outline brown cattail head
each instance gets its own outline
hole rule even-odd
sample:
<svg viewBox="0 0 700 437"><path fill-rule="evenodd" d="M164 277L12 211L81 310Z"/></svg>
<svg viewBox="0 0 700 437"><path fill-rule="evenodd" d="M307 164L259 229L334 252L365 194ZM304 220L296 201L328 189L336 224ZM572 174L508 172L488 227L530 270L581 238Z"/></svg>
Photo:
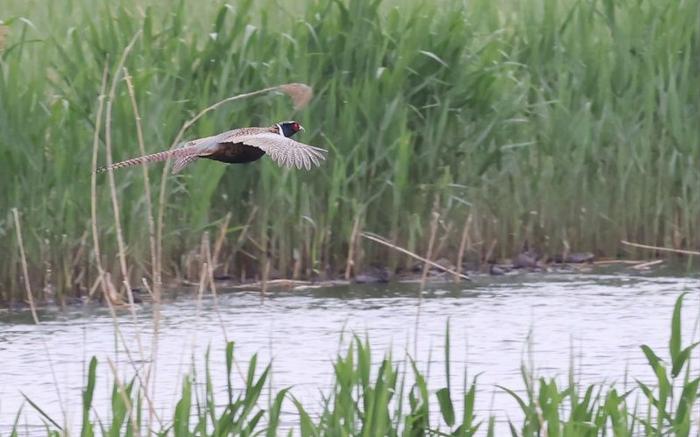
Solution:
<svg viewBox="0 0 700 437"><path fill-rule="evenodd" d="M307 105L313 96L313 89L309 86L305 84L301 83L291 83L287 84L279 85L278 89L288 95L292 99L295 111L301 109Z"/></svg>

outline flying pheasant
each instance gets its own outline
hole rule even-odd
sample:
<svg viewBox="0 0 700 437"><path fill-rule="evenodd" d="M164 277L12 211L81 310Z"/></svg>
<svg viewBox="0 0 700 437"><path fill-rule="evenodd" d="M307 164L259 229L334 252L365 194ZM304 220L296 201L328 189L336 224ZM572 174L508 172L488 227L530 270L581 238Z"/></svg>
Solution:
<svg viewBox="0 0 700 437"><path fill-rule="evenodd" d="M199 158L211 159L227 163L247 163L260 159L263 155L267 154L281 166L311 169L312 165L319 166L321 160L325 160L326 150L294 141L291 137L304 128L295 121L279 122L270 127L253 127L230 130L217 135L194 140L184 143L181 147L135 158L116 163L98 170L102 172L110 169L115 169L171 159L174 159L173 173L177 173Z"/></svg>

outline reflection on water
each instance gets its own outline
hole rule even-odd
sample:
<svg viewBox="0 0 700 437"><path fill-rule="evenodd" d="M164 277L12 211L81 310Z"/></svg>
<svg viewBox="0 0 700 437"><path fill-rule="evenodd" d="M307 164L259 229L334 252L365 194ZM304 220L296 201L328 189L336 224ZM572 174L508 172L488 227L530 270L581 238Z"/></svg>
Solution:
<svg viewBox="0 0 700 437"><path fill-rule="evenodd" d="M263 363L273 361L273 383L276 388L294 386L292 392L313 412L320 404L320 390L327 390L333 378L331 363L341 347L341 334L352 332L370 336L376 361L384 351L393 350L393 356L402 360L408 350L426 370L428 358L441 362L446 321L450 318L454 383L460 386L465 368L471 376L481 372L478 410L483 414L491 412L501 417L521 417L513 400L493 387L497 384L521 390L520 365L525 358L528 334L532 332L530 344L537 372L549 376L566 376L573 356L578 377L585 382L622 382L626 374L646 380L652 377L638 346L644 343L666 354L672 305L680 292L697 289L697 279L678 277L645 277L620 275L530 275L500 278L477 278L473 284L432 284L419 301L417 284L393 284L385 286L345 286L269 294L263 302L258 292L222 292L217 300L221 322L210 297L203 299L200 309L196 300L183 295L162 307L161 334L158 343L156 403L162 417L171 418L183 374L191 369L193 358L200 368L205 349L211 346L212 372L217 386L224 387L223 336L235 341L235 356L243 369L254 352ZM107 358L114 360L123 375L134 375L121 344L116 348L114 322L105 307L41 312L42 325L32 325L29 314L0 314L0 433L6 432L22 403L23 392L56 419L76 426L80 421L80 394L89 357L95 354L99 359L96 407L105 417L111 386ZM135 359L139 359L141 347L146 357L150 356L152 320L151 308L144 305L138 310L136 323L128 312L119 313L119 326ZM698 313L698 295L691 293L686 300L686 335L692 335L692 322ZM428 384L435 390L444 384L444 366L431 364ZM20 422L30 426L42 423L38 415L26 406ZM286 420L295 420L291 410Z"/></svg>

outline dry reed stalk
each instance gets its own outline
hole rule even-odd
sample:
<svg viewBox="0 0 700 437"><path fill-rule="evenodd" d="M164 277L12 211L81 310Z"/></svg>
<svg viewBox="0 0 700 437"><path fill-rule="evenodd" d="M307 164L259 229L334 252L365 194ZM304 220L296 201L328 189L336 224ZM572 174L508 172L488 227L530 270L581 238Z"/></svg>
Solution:
<svg viewBox="0 0 700 437"><path fill-rule="evenodd" d="M98 275L90 288L88 292L88 303L90 299L91 299L98 287L103 287L103 285L102 276L98 274Z"/></svg>
<svg viewBox="0 0 700 437"><path fill-rule="evenodd" d="M213 255L214 269L216 269L218 262L218 258L220 254L226 235L230 222L231 218L231 214L229 211L226 215L220 227L218 237L215 243Z"/></svg>
<svg viewBox="0 0 700 437"><path fill-rule="evenodd" d="M232 257L235 257L236 253L242 246L246 240L248 231L251 225L258 210L258 206L256 204L252 209L246 221L236 242L236 244L231 254Z"/></svg>
<svg viewBox="0 0 700 437"><path fill-rule="evenodd" d="M562 243L564 247L561 255L563 260L567 258L570 252L570 244L568 240L568 238L564 237Z"/></svg>
<svg viewBox="0 0 700 437"><path fill-rule="evenodd" d="M265 296L267 292L267 283L269 279L270 265L271 265L270 256L270 252L269 248L271 245L268 235L267 230L263 230L262 238L263 236L262 242L259 248L261 252L262 263L261 280L262 284L261 295L261 300L264 301Z"/></svg>
<svg viewBox="0 0 700 437"><path fill-rule="evenodd" d="M349 241L349 245L345 273L345 280L349 280L354 272L354 268L355 264L354 260L356 243L359 230L360 217L358 213L354 220L352 229Z"/></svg>
<svg viewBox="0 0 700 437"><path fill-rule="evenodd" d="M294 249L293 254L294 263L293 267L292 278L294 280L298 280L301 276L302 265L301 258L301 251L297 249Z"/></svg>
<svg viewBox="0 0 700 437"><path fill-rule="evenodd" d="M442 235L438 241L438 246L434 249L433 258L438 258L445 248L449 239L453 227L453 223L449 222L446 226L442 225L444 231ZM442 223L438 222L438 226Z"/></svg>
<svg viewBox="0 0 700 437"><path fill-rule="evenodd" d="M228 342L228 338L224 323L220 313L218 302L218 298L217 294L216 285L214 279L212 264L212 255L209 238L207 233L205 232L206 237L203 241L204 248L204 252L206 256L206 260L207 268L206 270L213 298L214 306L215 311L220 324L225 341Z"/></svg>
<svg viewBox="0 0 700 437"><path fill-rule="evenodd" d="M445 267L421 256L408 250L394 244L379 235L363 232L359 234L363 237L386 246L397 251L410 256L420 261L428 264L438 269L454 275L459 275L463 279L470 281L472 280L467 276Z"/></svg>
<svg viewBox="0 0 700 437"><path fill-rule="evenodd" d="M161 283L155 279L161 279L155 270L158 265L157 258L155 231L155 221L153 215L153 211L152 198L148 170L148 166L142 166L143 171L144 193L147 213L146 215L148 226L150 251L151 256L152 279L154 282L154 300L160 300L161 288ZM124 79L126 83L131 104L134 115L137 133L137 140L141 155L146 155L145 143L143 134L142 119L137 105L133 83L132 79L126 67L124 67Z"/></svg>
<svg viewBox="0 0 700 437"><path fill-rule="evenodd" d="M73 259L70 264L73 270L77 269L81 259L83 258L87 246L86 241L90 231L86 228L81 237L79 241L78 248L76 252L73 257Z"/></svg>
<svg viewBox="0 0 700 437"><path fill-rule="evenodd" d="M140 359L142 362L145 361L145 356L143 347L141 339L141 333L140 326L136 313L132 290L127 288L127 294L130 312L135 329L137 345L139 350Z"/></svg>
<svg viewBox="0 0 700 437"><path fill-rule="evenodd" d="M156 375L157 373L158 361L158 340L160 332L160 301L154 299L153 304L153 334L151 337L151 363L146 374L146 381L144 387L144 393L148 394L149 383L150 383L151 393L151 399L155 399L156 395L156 380L155 376L151 380L151 374ZM153 423L153 417L160 421L154 411L150 411L148 417L148 422L149 424ZM149 293L153 296L155 296L155 292L151 290L146 281L144 281L144 285L149 289Z"/></svg>
<svg viewBox="0 0 700 437"><path fill-rule="evenodd" d="M148 429L151 430L154 416L159 423L162 428L163 426L163 422L157 414L152 399L155 399L155 377L153 380L152 392L150 397L148 391L151 372L156 370L157 359L158 333L160 314L160 303L154 300L153 307L154 333L152 338L150 367L148 366L145 379L144 381L140 381L144 395L149 405ZM154 292L144 277L142 283L151 297L154 298Z"/></svg>
<svg viewBox="0 0 700 437"><path fill-rule="evenodd" d="M52 280L53 272L53 268L51 260L51 249L49 239L44 239L40 250L42 262L44 266L43 285L41 292L38 296L41 301L46 301L47 297L53 295L55 288ZM60 264L64 270L63 272L65 280L70 282L72 276L69 269L65 268L70 264L65 262Z"/></svg>
<svg viewBox="0 0 700 437"><path fill-rule="evenodd" d="M495 248L497 244L497 239L493 239L491 243L488 248L484 258L484 261L488 262L491 258L494 252Z"/></svg>
<svg viewBox="0 0 700 437"><path fill-rule="evenodd" d="M192 118L185 122L175 137L169 149L177 147L186 131L203 116L223 105L230 102L260 95L274 91L280 91L291 97L295 108L300 109L308 103L312 95L312 89L308 85L299 83L288 83L259 90L247 93L235 95L219 101L204 109L198 113ZM159 275L162 275L162 238L164 226L164 216L166 191L168 178L167 177L170 166L170 159L164 164L159 193L157 226L156 241L158 268Z"/></svg>
<svg viewBox="0 0 700 437"><path fill-rule="evenodd" d="M427 260L431 260L433 251L433 248L438 227L438 222L440 215L438 212L434 211L432 213L432 219L430 227L430 235L426 257ZM429 263L424 263L421 278L420 287L421 292L425 287L426 282L429 269Z"/></svg>
<svg viewBox="0 0 700 437"><path fill-rule="evenodd" d="M201 236L200 241L198 260L199 260L200 266L203 264L208 262L206 252L206 246L208 242L209 236L209 231L204 231ZM207 269L204 272L206 278L208 278ZM201 267L200 272L201 274Z"/></svg>
<svg viewBox="0 0 700 437"><path fill-rule="evenodd" d="M471 246L470 231L472 220L472 214L470 213L467 218L464 225L459 248L456 269L455 282L460 283L460 278L459 274L461 273L464 251Z"/></svg>
<svg viewBox="0 0 700 437"><path fill-rule="evenodd" d="M197 335L201 311L202 302L202 298L204 293L206 282L209 279L206 273L208 270L208 264L206 261L201 263L200 270L199 280L197 292L196 306L195 311L195 320L196 326L192 329L191 346L191 350L194 352L197 342Z"/></svg>
<svg viewBox="0 0 700 437"><path fill-rule="evenodd" d="M635 265L643 263L647 262L646 261L640 260L625 260L610 259L606 260L594 261L591 263L594 265L603 265L618 264Z"/></svg>
<svg viewBox="0 0 700 437"><path fill-rule="evenodd" d="M196 318L198 320L201 307L202 298L203 296L206 284L207 276L206 272L208 271L208 264L206 261L201 265L200 272L200 278L198 288L197 297Z"/></svg>
<svg viewBox="0 0 700 437"><path fill-rule="evenodd" d="M53 360L45 337L42 337L41 339L44 346L46 356L46 360L48 363L56 393L59 403L64 422L64 423L68 424L68 417L67 413L61 392L56 375L55 368L53 364Z"/></svg>
<svg viewBox="0 0 700 437"><path fill-rule="evenodd" d="M123 283L127 289L130 289L129 274L126 259L126 249L120 217L120 209L113 169L111 167L113 162L112 158L111 137L111 122L112 104L116 95L117 84L126 60L129 54L141 33L139 29L125 48L114 72L106 104L105 119L105 146L108 171L108 177L117 239L119 263L121 270Z"/></svg>
<svg viewBox="0 0 700 437"><path fill-rule="evenodd" d="M147 167L143 165L144 179L144 191L146 199L147 219L148 224L152 269L155 269L156 264L155 259L156 254L155 249L155 226L152 211L152 205L150 188ZM134 114L137 133L137 139L142 155L146 155L142 126L142 121L137 104L133 84L127 68L123 67L124 79L127 85L127 89ZM136 315L133 294L128 282L126 282L127 286L126 290L129 303L130 312L132 316L133 323L136 328L136 338L141 362L145 361L145 355L141 338L140 326ZM156 295L152 298L156 300L160 299L160 284L155 284ZM149 409L153 410L153 406L149 401ZM147 389L145 395L148 401ZM155 279L155 271L152 274Z"/></svg>
<svg viewBox="0 0 700 437"><path fill-rule="evenodd" d="M266 253L263 259L263 267L261 279L262 284L261 293L261 297L263 301L268 289L268 285L270 265L270 258Z"/></svg>
<svg viewBox="0 0 700 437"><path fill-rule="evenodd" d="M39 324L39 320L37 314L33 298L27 264L19 217L17 208L12 208L12 210L19 249L22 269L27 297L35 324Z"/></svg>
<svg viewBox="0 0 700 437"><path fill-rule="evenodd" d="M125 48L114 72L106 104L105 119L105 141L106 157L108 166L112 164L111 141L111 117L112 103L115 98L118 79L123 69L128 77L128 73L124 68L124 64L130 52L141 34L139 29ZM126 259L126 247L121 226L119 205L113 169L109 169L108 178L117 237L119 262L123 278L123 283L129 295L131 288L129 281L129 274ZM155 363L155 356L157 356L157 340L159 323L160 273L158 269L154 282L156 286L156 293L150 292L154 297L154 331L151 351L152 355L152 363ZM145 382L142 381L145 397L149 404L149 424L151 424L154 416L159 420L152 405L151 399L148 395L148 383L154 364L149 367ZM120 334L121 338L130 361L134 367L137 377L141 380L140 376L125 341L124 337ZM118 325L111 300L114 296L108 296L107 300L114 319L116 330ZM96 144L93 160L93 185L95 180L96 162ZM95 241L97 240L96 224L93 220L93 229ZM136 112L137 122L137 134L140 129L139 117ZM139 141L142 145L142 134L139 134ZM93 208L96 200L93 197ZM155 393L155 377L153 389ZM134 300L130 295L132 305ZM127 88L130 83L127 79ZM106 288L111 284L110 280Z"/></svg>
<svg viewBox="0 0 700 437"><path fill-rule="evenodd" d="M631 268L638 270L644 270L650 267L664 263L664 260L658 259L660 260L657 260L646 262L640 264L634 265Z"/></svg>
<svg viewBox="0 0 700 437"><path fill-rule="evenodd" d="M268 289L284 289L288 290L295 287L304 286L309 286L315 284L310 281L297 280L291 279L274 279L267 281ZM263 285L262 280L257 282L235 285L231 285L230 288L237 289L242 289L246 290L253 289L260 289Z"/></svg>
<svg viewBox="0 0 700 437"><path fill-rule="evenodd" d="M261 253L265 253L264 247L263 244L259 243L254 237L250 236L247 237L248 241L254 245L256 249L258 249Z"/></svg>
<svg viewBox="0 0 700 437"><path fill-rule="evenodd" d="M127 360L134 371L135 377L143 389L143 394L149 409L149 420L154 416L162 426L163 423L156 413L154 404L147 391L148 373L144 379L140 374L139 369L133 357L129 348L128 343L123 333L120 328L118 318L114 306L113 300L120 304L119 297L111 280L109 273L105 273L103 279L106 283L106 287L110 290L105 300L107 304L113 323L116 339L121 342L123 349L127 356ZM137 338L140 350L141 360L142 362L145 355L141 346L140 335L138 332L138 324L137 327ZM135 313L133 313L133 296L130 301L135 325L136 323ZM145 286L148 287L148 284L144 281ZM118 343L114 346L118 349ZM149 421L149 427L152 422Z"/></svg>
<svg viewBox="0 0 700 437"><path fill-rule="evenodd" d="M98 268L99 282L101 284L104 298L108 300L108 290L104 279L105 271L102 264L97 223L97 193L96 176L99 141L99 135L101 127L102 116L104 104L108 66L104 66L100 92L98 99L98 105L95 122L95 128L93 138L93 150L91 180L91 215L93 242L96 266Z"/></svg>
<svg viewBox="0 0 700 437"><path fill-rule="evenodd" d="M696 255L700 255L700 251L696 251L670 248L655 246L636 243L630 242L624 240L620 240L622 244L634 247L639 248L650 250L655 250L663 252L667 252L680 254L691 255L691 256Z"/></svg>

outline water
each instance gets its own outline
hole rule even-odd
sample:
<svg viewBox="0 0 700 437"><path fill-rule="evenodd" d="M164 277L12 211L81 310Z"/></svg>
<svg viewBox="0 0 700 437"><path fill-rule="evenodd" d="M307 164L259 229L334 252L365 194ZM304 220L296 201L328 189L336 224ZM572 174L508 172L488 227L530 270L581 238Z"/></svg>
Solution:
<svg viewBox="0 0 700 437"><path fill-rule="evenodd" d="M479 413L520 418L516 403L494 385L521 390L520 364L531 355L538 375L566 377L573 358L578 377L584 382L624 384L625 374L648 381L653 377L638 346L646 343L666 357L672 307L680 292L690 291L685 304L684 343L691 337L700 304L696 291L699 280L687 277L642 276L620 273L612 274L534 274L495 278L483 277L470 284L431 284L423 296L418 317L417 284L362 286L357 285L272 293L262 302L258 292L221 291L218 316L211 296L204 299L199 310L197 300L183 295L162 306L162 325L158 345L156 406L161 417L171 419L183 374L191 369L193 358L201 372L204 351L211 346L211 365L216 387L224 389L224 335L235 342L235 356L243 370L255 352L262 363L273 362L273 387L294 386L292 391L311 412L319 409L320 391L328 390L333 379L331 363L350 332L370 337L376 362L384 352L392 350L394 358L403 359L406 351L417 358L421 369L427 369L430 357L429 385L433 390L444 386L443 347L446 322L450 318L454 383L460 387L465 368L470 376L481 372L477 405ZM8 431L26 395L60 423L79 424L81 416L80 394L89 357L96 355L99 359L96 406L105 418L111 387L111 372L106 360L114 361L122 376L134 374L121 342L116 350L114 321L105 307L40 312L41 325L33 325L28 313L0 314L0 434ZM118 314L119 325L133 357L140 364L139 335L145 356L150 356L152 318L150 307L144 305L137 313L137 323L126 310ZM39 416L25 404L20 422L30 430L42 423ZM287 422L294 421L292 406L288 405Z"/></svg>

